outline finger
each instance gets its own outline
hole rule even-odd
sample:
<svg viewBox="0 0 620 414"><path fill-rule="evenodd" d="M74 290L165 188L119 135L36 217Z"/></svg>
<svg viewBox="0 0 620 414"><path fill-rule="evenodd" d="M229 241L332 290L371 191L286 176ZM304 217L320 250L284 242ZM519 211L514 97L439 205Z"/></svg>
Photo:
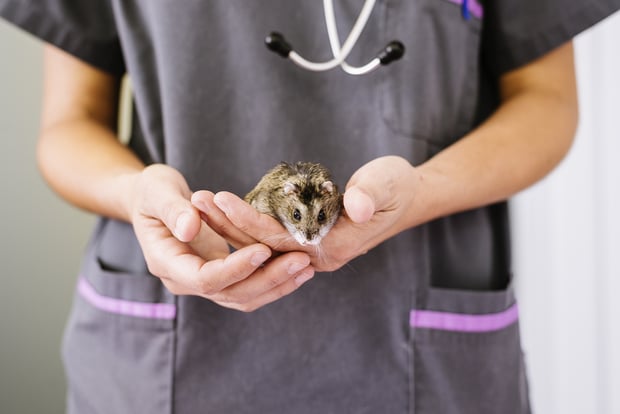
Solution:
<svg viewBox="0 0 620 414"><path fill-rule="evenodd" d="M247 203L231 193L227 192L220 192L214 195L213 200L214 204L224 213L227 218L234 226L245 234L250 236L256 240L269 246L276 250L300 250L300 245L296 243L283 226L275 219L265 214L260 213Z"/></svg>
<svg viewBox="0 0 620 414"><path fill-rule="evenodd" d="M312 266L306 266L297 272L292 272L295 267L303 265L305 259L294 256L287 261L281 260L282 263L270 263L264 267L270 266L270 269L259 268L252 277L246 280L254 279L251 288L242 288L243 281L215 295L200 295L224 307L247 312L253 311L292 293L314 276L315 272ZM163 279L164 286L175 295L197 295L197 292L173 280ZM275 277L274 274L281 274Z"/></svg>
<svg viewBox="0 0 620 414"><path fill-rule="evenodd" d="M274 302L294 292L310 279L312 279L315 273L314 269L310 267L301 272L294 278L288 280L284 283L270 290L246 303L229 306L229 307L246 312L250 312L258 309L266 305Z"/></svg>
<svg viewBox="0 0 620 414"><path fill-rule="evenodd" d="M174 255L166 260L164 266L163 277L185 286L190 291L197 295L205 296L217 294L222 290L248 277L272 255L269 247L259 244L255 244L238 250L224 258L207 261L194 253L188 245L185 250L174 252Z"/></svg>
<svg viewBox="0 0 620 414"><path fill-rule="evenodd" d="M213 193L206 191L198 191L191 196L191 201L194 206L200 210L202 218L208 223L209 227L227 240L234 248L238 249L257 242L258 241L237 228L213 202Z"/></svg>
<svg viewBox="0 0 620 414"><path fill-rule="evenodd" d="M304 253L294 252L282 255L270 261L263 266L259 268L249 277L237 283L232 285L213 297L213 300L229 303L245 304L250 302L256 303L259 297L263 296L268 292L274 290L279 291L279 287L291 280L295 280L304 270L312 270L310 266L310 257Z"/></svg>

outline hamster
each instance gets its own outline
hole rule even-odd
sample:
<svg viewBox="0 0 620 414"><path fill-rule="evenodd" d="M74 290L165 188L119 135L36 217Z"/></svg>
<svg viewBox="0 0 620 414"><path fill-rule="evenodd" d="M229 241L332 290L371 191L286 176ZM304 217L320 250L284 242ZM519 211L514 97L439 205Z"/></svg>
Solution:
<svg viewBox="0 0 620 414"><path fill-rule="evenodd" d="M247 194L244 199L258 211L273 217L283 225L299 244L317 246L330 230L339 217L342 210L342 197L327 168L318 163L300 162L293 164L282 162L269 171L263 176L254 189Z"/></svg>

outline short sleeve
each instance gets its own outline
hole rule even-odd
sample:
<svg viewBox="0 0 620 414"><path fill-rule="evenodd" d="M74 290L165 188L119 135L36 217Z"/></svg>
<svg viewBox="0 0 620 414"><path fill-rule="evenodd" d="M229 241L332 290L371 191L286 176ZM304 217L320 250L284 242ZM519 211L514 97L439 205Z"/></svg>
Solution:
<svg viewBox="0 0 620 414"><path fill-rule="evenodd" d="M530 62L566 42L581 32L620 9L620 0L489 0L484 2L482 60L489 70L497 76Z"/></svg>
<svg viewBox="0 0 620 414"><path fill-rule="evenodd" d="M126 71L121 47L114 20L112 8L108 0L0 0L0 17L18 26L44 41L54 45L93 66L117 76L121 75Z"/></svg>

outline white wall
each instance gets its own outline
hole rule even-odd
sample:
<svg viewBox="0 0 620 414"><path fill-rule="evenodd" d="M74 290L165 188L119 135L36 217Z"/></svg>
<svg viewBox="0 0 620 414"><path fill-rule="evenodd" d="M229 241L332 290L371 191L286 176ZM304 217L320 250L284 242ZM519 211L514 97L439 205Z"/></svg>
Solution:
<svg viewBox="0 0 620 414"><path fill-rule="evenodd" d="M576 38L577 66L581 107L581 120L575 145L566 160L550 177L519 196L513 201L514 247L525 352L529 364L530 382L535 412L546 414L620 414L620 50L620 13Z"/></svg>
<svg viewBox="0 0 620 414"><path fill-rule="evenodd" d="M93 221L91 217L70 207L55 196L42 181L35 165L35 151L41 95L42 48L40 43L0 20L0 152L2 159L0 166L0 232L0 413L64 413L65 385L59 354L61 337L71 300L80 257Z"/></svg>

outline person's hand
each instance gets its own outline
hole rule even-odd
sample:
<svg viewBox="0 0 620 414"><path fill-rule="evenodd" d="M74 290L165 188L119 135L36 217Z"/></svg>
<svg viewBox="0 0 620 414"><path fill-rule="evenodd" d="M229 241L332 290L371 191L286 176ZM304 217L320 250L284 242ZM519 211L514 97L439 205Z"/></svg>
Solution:
<svg viewBox="0 0 620 414"><path fill-rule="evenodd" d="M215 194L205 191L196 192L192 197L192 203L199 209L209 226L235 247L240 248L260 242L279 252L304 251L312 257L312 264L317 271L334 271L389 238L411 226L413 203L421 177L416 169L403 158L392 156L375 159L362 167L350 178L343 197L345 211L319 246L301 246L293 239L280 223L268 215L259 213L238 197L228 192L222 192Z"/></svg>
<svg viewBox="0 0 620 414"><path fill-rule="evenodd" d="M191 192L185 180L179 172L165 165L152 165L143 170L135 180L131 215L134 228L142 249L150 272L161 279L164 285L174 294L202 296L223 306L244 311L251 311L276 300L294 291L302 284L313 276L314 272L307 254L300 252L289 253L270 260L272 253L268 246L258 243L251 243L231 253L225 240L211 229L201 220L198 212L190 203Z"/></svg>

